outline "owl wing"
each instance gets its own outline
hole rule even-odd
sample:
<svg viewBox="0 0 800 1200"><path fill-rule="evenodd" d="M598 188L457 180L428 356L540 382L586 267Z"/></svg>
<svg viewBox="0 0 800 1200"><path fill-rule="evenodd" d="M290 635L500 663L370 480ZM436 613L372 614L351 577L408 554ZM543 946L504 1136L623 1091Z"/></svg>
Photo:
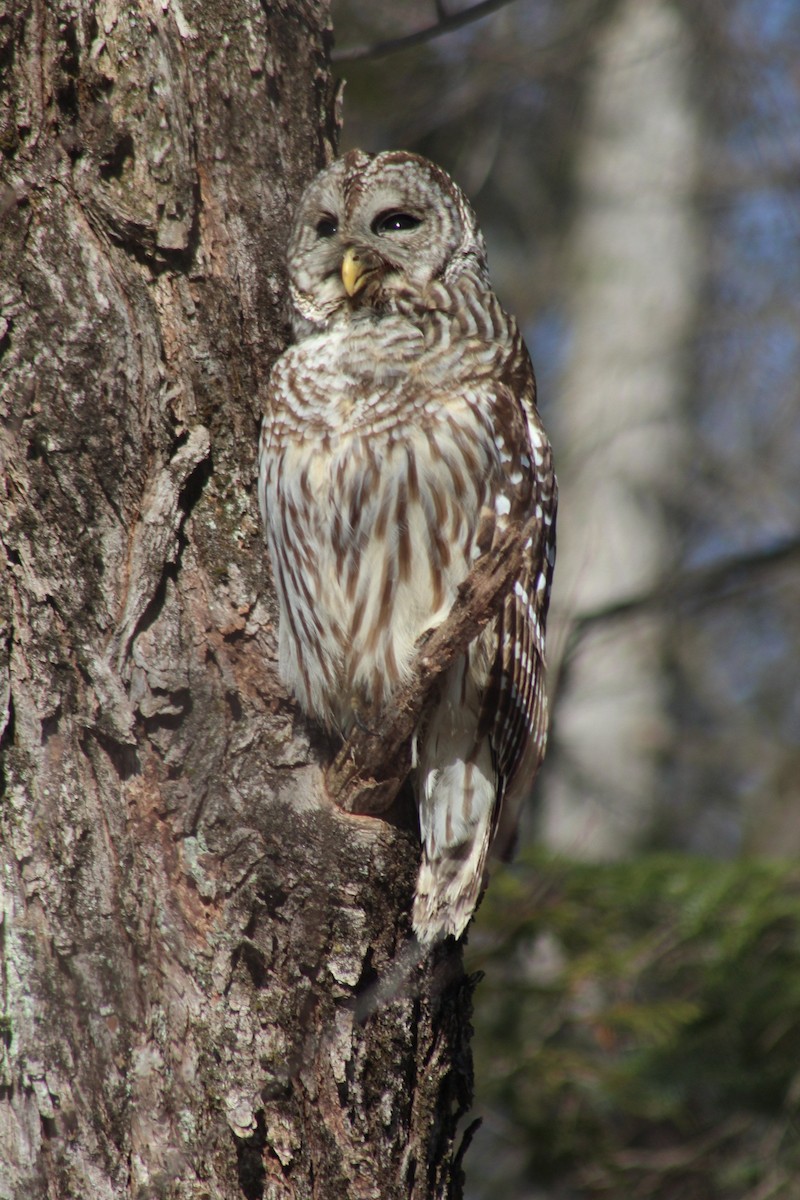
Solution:
<svg viewBox="0 0 800 1200"><path fill-rule="evenodd" d="M497 797L493 818L493 846L495 853L508 858L513 850L520 804L529 794L546 749L548 713L545 673L545 630L555 556L555 524L557 493L551 450L535 407L535 380L527 352L517 332L515 351L501 380L495 384L496 437L506 469L505 484L495 499L499 528L508 521L525 525L533 516L539 520L539 528L526 544L522 568L489 634L491 665L482 705L480 726L490 737L497 774Z"/></svg>

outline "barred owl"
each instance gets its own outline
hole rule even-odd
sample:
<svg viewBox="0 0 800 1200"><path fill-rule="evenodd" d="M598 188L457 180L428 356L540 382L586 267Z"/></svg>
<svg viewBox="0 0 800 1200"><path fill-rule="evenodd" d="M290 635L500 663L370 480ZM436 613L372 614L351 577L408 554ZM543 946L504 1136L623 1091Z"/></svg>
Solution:
<svg viewBox="0 0 800 1200"><path fill-rule="evenodd" d="M419 638L446 618L461 582L510 521L541 520L545 550L539 562L529 541L524 566L498 616L443 675L416 734L414 780L423 850L411 920L421 944L464 932L483 890L488 850L506 852L513 841L520 802L529 793L546 745L547 707L544 683L544 632L554 554L556 491L550 448L536 409L534 373L516 323L500 306L489 281L484 243L468 201L443 169L409 152L350 153L318 174L301 197L289 243L288 260L295 342L277 361L270 377L269 406L261 434L259 496L279 603L279 670L304 712L345 737L356 723L390 710L393 693L407 677Z"/></svg>

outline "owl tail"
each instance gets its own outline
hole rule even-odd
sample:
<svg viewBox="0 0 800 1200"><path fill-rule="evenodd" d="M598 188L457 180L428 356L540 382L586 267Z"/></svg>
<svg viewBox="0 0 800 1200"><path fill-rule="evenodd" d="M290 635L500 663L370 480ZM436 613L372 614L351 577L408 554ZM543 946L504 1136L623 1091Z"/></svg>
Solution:
<svg viewBox="0 0 800 1200"><path fill-rule="evenodd" d="M418 790L422 856L412 914L413 931L424 946L449 935L460 938L469 923L484 889L486 861L492 838L496 790L495 775L488 738L476 744L477 719L467 708L442 704L432 715L419 752Z"/></svg>

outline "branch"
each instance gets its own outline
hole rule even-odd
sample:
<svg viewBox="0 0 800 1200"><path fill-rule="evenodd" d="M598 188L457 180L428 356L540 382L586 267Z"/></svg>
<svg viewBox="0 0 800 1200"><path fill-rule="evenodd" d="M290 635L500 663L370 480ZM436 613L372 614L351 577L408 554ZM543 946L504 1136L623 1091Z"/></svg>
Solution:
<svg viewBox="0 0 800 1200"><path fill-rule="evenodd" d="M428 41L487 16L513 0L482 0L472 6L459 12L448 14L441 3L436 3L438 18L436 22L412 33L373 44L369 46L360 46L333 52L331 56L331 62L338 64L383 57Z"/></svg>
<svg viewBox="0 0 800 1200"><path fill-rule="evenodd" d="M720 593L732 594L751 584L755 576L800 557L800 533L782 541L731 556L714 563L688 571L679 576L674 575L646 592L581 613L574 618L570 635L571 649L591 628L617 620L653 612L662 612L682 604L708 605L719 599Z"/></svg>
<svg viewBox="0 0 800 1200"><path fill-rule="evenodd" d="M540 521L535 518L523 526L516 524L507 529L489 553L479 560L459 588L455 603L444 622L421 639L408 680L392 698L391 711L383 713L372 729L355 728L327 772L326 781L329 793L338 805L347 812L375 813L387 810L399 791L411 767L411 739L418 726L430 694L439 678L497 614L520 573L527 539L534 539L534 558L543 535Z"/></svg>

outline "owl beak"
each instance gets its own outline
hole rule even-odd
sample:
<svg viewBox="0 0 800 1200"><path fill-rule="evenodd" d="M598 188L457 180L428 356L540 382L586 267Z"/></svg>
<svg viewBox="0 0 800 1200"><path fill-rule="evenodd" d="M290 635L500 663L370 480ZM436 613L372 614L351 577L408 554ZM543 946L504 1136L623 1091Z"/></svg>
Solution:
<svg viewBox="0 0 800 1200"><path fill-rule="evenodd" d="M348 296L353 297L364 287L373 268L359 256L358 252L352 247L348 247L345 251L341 267L341 274L343 283Z"/></svg>

